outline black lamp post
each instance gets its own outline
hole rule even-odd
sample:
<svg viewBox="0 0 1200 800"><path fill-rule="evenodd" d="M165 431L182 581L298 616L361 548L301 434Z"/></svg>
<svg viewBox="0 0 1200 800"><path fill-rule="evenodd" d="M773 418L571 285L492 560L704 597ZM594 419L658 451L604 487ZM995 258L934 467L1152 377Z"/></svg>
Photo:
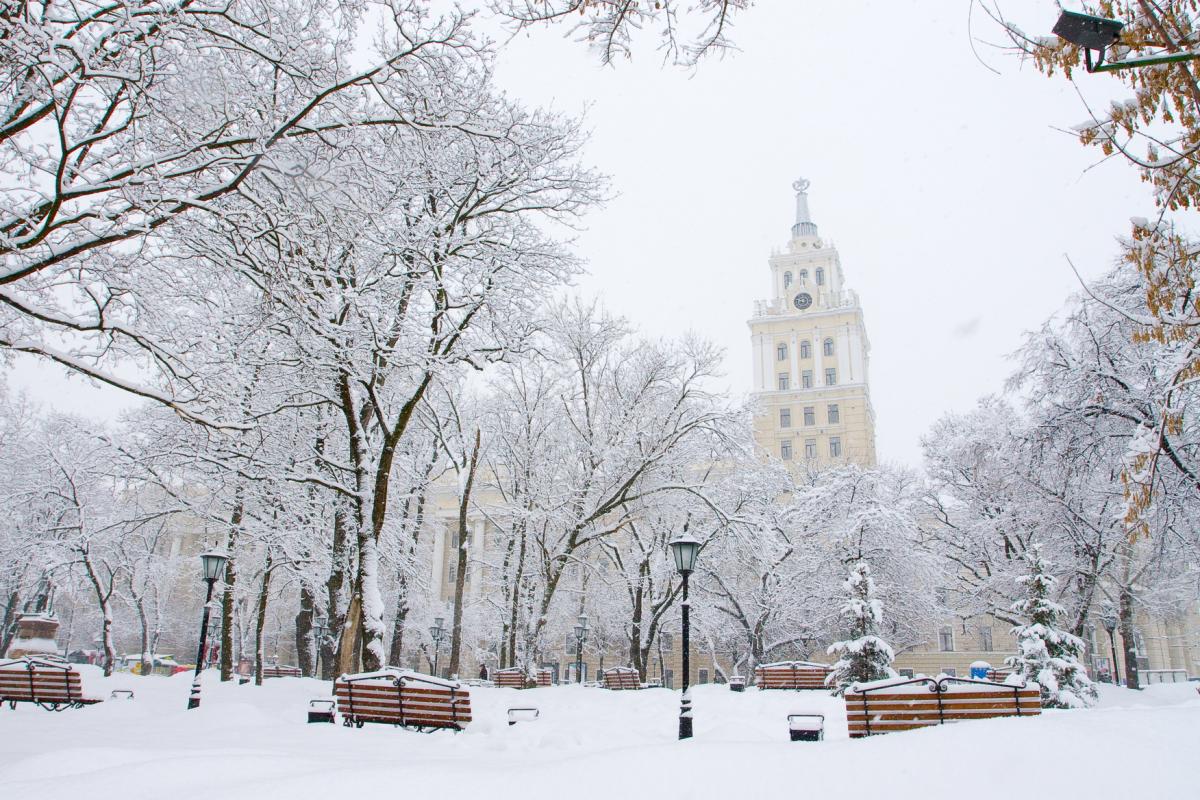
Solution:
<svg viewBox="0 0 1200 800"><path fill-rule="evenodd" d="M692 738L693 726L690 691L690 629L688 589L689 577L694 568L700 543L685 531L669 543L677 570L682 577L682 685L681 708L679 723L679 739Z"/></svg>
<svg viewBox="0 0 1200 800"><path fill-rule="evenodd" d="M1191 61L1200 57L1188 48L1178 52L1140 57L1104 64L1105 52L1108 47L1118 43L1124 24L1118 20L1063 10L1052 31L1063 40L1084 50L1086 68L1089 73L1114 71L1124 69ZM1093 63L1093 50L1098 54Z"/></svg>
<svg viewBox="0 0 1200 800"><path fill-rule="evenodd" d="M318 679L321 675L320 666L321 653L323 638L328 629L326 618L319 617L315 620L313 628L315 640L315 649L313 669Z"/></svg>
<svg viewBox="0 0 1200 800"><path fill-rule="evenodd" d="M1112 658L1112 672L1114 685L1121 685L1120 672L1118 667L1117 654L1115 646L1115 638L1114 634L1117 626L1117 620L1114 614L1110 612L1103 616L1101 621L1110 638L1110 643Z"/></svg>
<svg viewBox="0 0 1200 800"><path fill-rule="evenodd" d="M228 556L224 551L213 550L201 554L203 577L207 584L206 600L203 609L196 663L195 675L188 703L188 709L196 708L200 702L200 678L205 659L208 627L209 623L214 585L223 573Z"/></svg>
<svg viewBox="0 0 1200 800"><path fill-rule="evenodd" d="M444 618L439 617L435 618L434 625L430 627L429 631L433 644L434 649L433 668L434 675L438 678L438 663L440 644L444 637L446 632L444 625Z"/></svg>
<svg viewBox="0 0 1200 800"><path fill-rule="evenodd" d="M578 624L574 626L574 632L577 644L576 673L577 679L576 683L582 683L583 678L582 673L582 649L587 637L589 631L587 625L587 616L581 613L578 618Z"/></svg>

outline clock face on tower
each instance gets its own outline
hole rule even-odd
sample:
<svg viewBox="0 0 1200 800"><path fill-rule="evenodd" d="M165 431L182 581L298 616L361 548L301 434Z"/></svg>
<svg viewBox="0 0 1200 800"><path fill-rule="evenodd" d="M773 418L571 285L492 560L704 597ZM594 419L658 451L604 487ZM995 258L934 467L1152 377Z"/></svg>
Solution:
<svg viewBox="0 0 1200 800"><path fill-rule="evenodd" d="M812 298L810 294L803 292L796 295L793 301L795 307L800 310L806 310L812 305Z"/></svg>

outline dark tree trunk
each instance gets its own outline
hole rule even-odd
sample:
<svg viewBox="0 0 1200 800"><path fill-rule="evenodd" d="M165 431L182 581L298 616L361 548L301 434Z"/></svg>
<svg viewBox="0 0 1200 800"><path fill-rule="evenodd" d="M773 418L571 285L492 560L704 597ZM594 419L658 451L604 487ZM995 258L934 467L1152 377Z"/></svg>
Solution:
<svg viewBox="0 0 1200 800"><path fill-rule="evenodd" d="M330 574L326 584L328 617L326 634L321 644L322 679L331 680L339 671L341 647L340 636L346 623L347 607L344 590L347 572L349 568L349 536L344 507L339 499L334 510L332 552Z"/></svg>
<svg viewBox="0 0 1200 800"><path fill-rule="evenodd" d="M221 640L220 671L222 681L233 680L235 665L235 634L234 630L235 596L237 581L237 552L238 536L244 512L239 490L239 497L231 514L224 589L222 597L221 618Z"/></svg>
<svg viewBox="0 0 1200 800"><path fill-rule="evenodd" d="M1122 639L1125 665L1125 675L1127 688L1140 689L1139 672L1137 661L1137 651L1134 621L1135 600L1130 587L1122 587L1119 599L1119 628Z"/></svg>
<svg viewBox="0 0 1200 800"><path fill-rule="evenodd" d="M272 557L268 549L265 563L260 591L257 604L255 628L255 671L254 680L256 685L261 685L263 680L264 648L264 634L268 605L268 600L272 569Z"/></svg>
<svg viewBox="0 0 1200 800"><path fill-rule="evenodd" d="M313 677L315 661L314 654L313 625L315 599L311 587L306 583L302 583L300 589L300 607L295 619L295 643L297 655L298 665L304 677Z"/></svg>
<svg viewBox="0 0 1200 800"><path fill-rule="evenodd" d="M451 650L448 668L452 676L459 673L461 656L463 603L469 548L467 511L477 467L481 440L481 431L477 427L465 482L459 508L458 525L457 572L454 595L453 618L451 637Z"/></svg>
<svg viewBox="0 0 1200 800"><path fill-rule="evenodd" d="M15 632L16 611L20 603L20 591L15 589L10 594L0 624L0 655L6 652Z"/></svg>

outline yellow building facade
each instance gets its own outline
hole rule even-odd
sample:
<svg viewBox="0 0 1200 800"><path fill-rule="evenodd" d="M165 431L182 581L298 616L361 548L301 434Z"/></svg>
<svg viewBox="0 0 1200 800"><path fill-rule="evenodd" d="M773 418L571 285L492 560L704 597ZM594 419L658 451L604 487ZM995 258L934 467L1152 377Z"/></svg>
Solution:
<svg viewBox="0 0 1200 800"><path fill-rule="evenodd" d="M792 184L796 194L796 220L785 250L773 253L768 261L772 291L771 298L757 302L749 325L752 344L753 372L753 397L756 402L755 436L760 449L777 458L814 469L848 462L870 467L876 462L874 413L869 394L869 343L858 295L847 287L838 251L832 243L822 240L808 210L808 181L802 179Z"/></svg>

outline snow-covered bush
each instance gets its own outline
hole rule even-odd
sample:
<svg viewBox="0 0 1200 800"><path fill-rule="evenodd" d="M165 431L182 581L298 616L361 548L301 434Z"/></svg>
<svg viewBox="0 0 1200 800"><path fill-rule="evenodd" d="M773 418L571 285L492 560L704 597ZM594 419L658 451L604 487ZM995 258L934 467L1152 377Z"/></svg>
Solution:
<svg viewBox="0 0 1200 800"><path fill-rule="evenodd" d="M854 565L844 586L849 597L841 610L848 623L850 638L830 645L827 652L839 657L825 683L837 695L842 695L851 684L869 682L898 676L892 666L894 655L892 648L876 634L882 619L882 603L875 597L875 587L867 562L860 561Z"/></svg>
<svg viewBox="0 0 1200 800"><path fill-rule="evenodd" d="M1049 598L1049 592L1056 579L1047 573L1039 545L1035 545L1025 554L1031 572L1018 580L1026 588L1026 598L1013 604L1010 610L1030 620L1028 624L1016 626L1012 630L1018 641L1018 656L1006 658L1006 663L1026 679L1037 682L1041 687L1042 706L1049 708L1073 708L1091 706L1097 698L1097 689L1088 677L1080 660L1085 645L1081 639L1056 627L1059 615L1063 613L1063 607Z"/></svg>

